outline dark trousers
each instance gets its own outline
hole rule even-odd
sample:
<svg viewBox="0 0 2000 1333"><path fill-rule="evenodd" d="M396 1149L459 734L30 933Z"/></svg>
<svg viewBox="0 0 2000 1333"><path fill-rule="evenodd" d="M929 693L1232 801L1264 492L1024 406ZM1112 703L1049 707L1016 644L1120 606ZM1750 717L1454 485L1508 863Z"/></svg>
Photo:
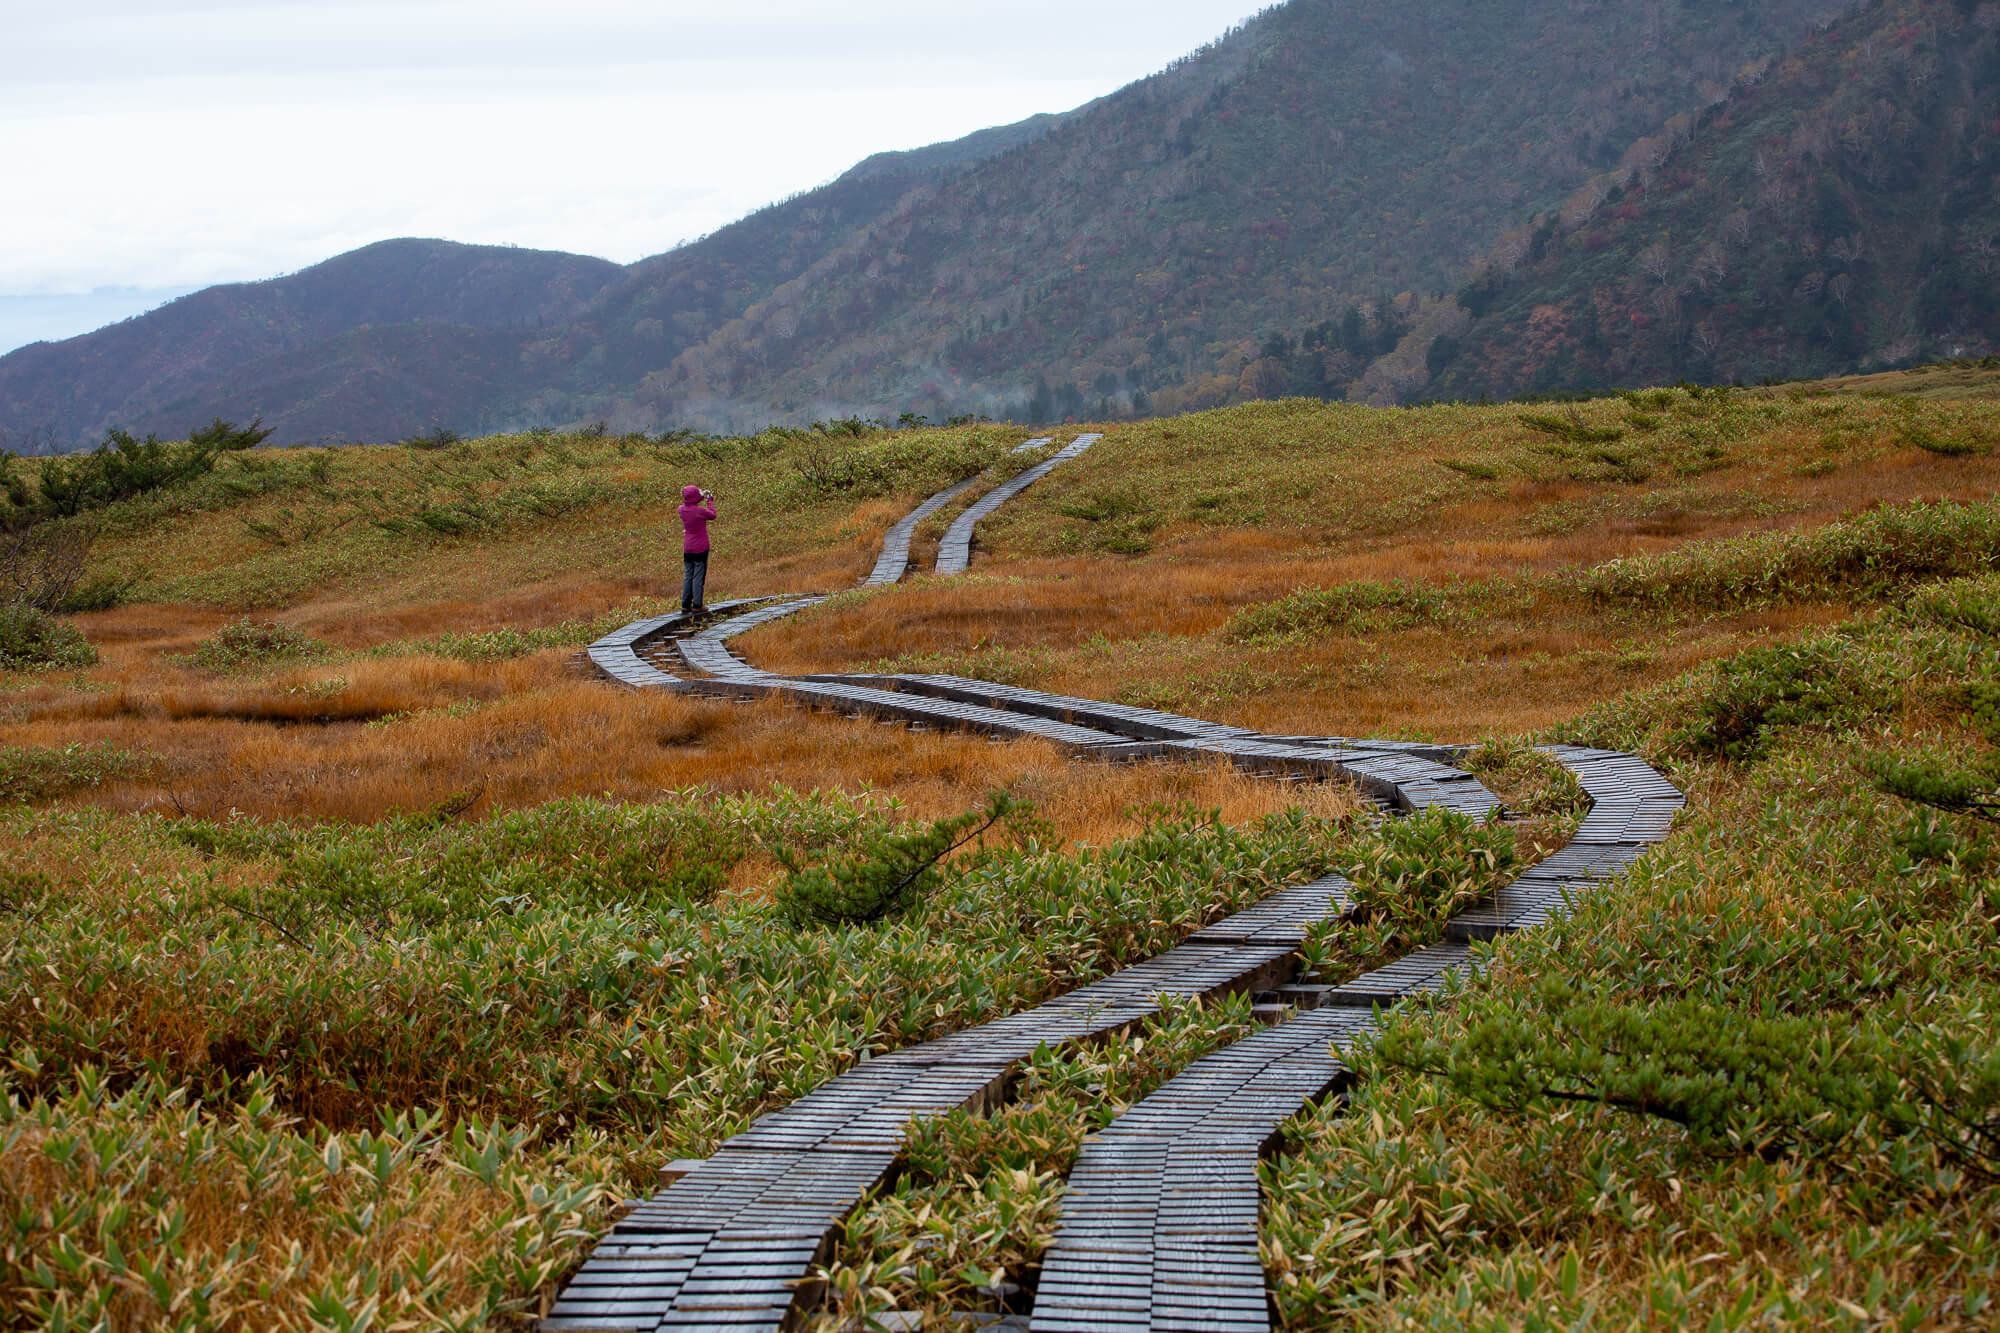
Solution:
<svg viewBox="0 0 2000 1333"><path fill-rule="evenodd" d="M684 575L682 595L682 610L686 612L704 606L704 592L709 556L707 552L696 554L684 554Z"/></svg>

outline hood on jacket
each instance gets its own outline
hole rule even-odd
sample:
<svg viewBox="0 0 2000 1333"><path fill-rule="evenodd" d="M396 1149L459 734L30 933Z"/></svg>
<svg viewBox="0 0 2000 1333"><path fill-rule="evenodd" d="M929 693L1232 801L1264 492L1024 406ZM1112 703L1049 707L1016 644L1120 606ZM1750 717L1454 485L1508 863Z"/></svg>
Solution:
<svg viewBox="0 0 2000 1333"><path fill-rule="evenodd" d="M699 487L695 485L686 485L682 492L684 503L694 505L700 502L702 493Z"/></svg>

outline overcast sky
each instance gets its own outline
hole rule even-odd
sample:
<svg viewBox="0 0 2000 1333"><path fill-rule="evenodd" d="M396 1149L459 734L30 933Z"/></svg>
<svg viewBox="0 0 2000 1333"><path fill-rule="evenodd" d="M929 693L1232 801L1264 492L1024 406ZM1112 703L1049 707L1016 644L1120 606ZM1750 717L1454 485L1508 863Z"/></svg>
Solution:
<svg viewBox="0 0 2000 1333"><path fill-rule="evenodd" d="M0 351L42 337L70 336L202 285L275 276L385 237L423 236L574 251L629 262L710 231L764 204L825 182L871 152L924 145L1040 112L1066 110L1157 70L1260 9L1259 0L849 0L231 0L0 0L0 333Z"/></svg>

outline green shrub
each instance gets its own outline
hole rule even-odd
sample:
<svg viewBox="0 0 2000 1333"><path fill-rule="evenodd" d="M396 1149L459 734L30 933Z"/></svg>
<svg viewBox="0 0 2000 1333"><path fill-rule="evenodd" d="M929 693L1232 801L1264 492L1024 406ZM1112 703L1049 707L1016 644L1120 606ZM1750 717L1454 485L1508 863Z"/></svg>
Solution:
<svg viewBox="0 0 2000 1333"><path fill-rule="evenodd" d="M1322 921L1309 929L1301 957L1326 980L1338 980L1440 940L1447 920L1503 885L1517 861L1513 832L1500 822L1483 823L1458 812L1435 807L1407 818L1391 820L1341 848L1341 870L1351 884L1352 908L1346 916Z"/></svg>
<svg viewBox="0 0 2000 1333"><path fill-rule="evenodd" d="M1387 821L1377 837L1363 845L1361 857L1344 868L1353 889L1355 918L1364 922L1380 916L1397 916L1407 920L1445 920L1494 887L1500 873L1514 865L1513 839L1500 824L1486 824L1458 812L1435 807L1408 818Z"/></svg>
<svg viewBox="0 0 2000 1333"><path fill-rule="evenodd" d="M1340 630L1369 631L1441 623L1451 618L1449 594L1439 589L1403 582L1360 581L1326 589L1301 588L1276 601L1249 607L1237 613L1223 630L1231 641L1242 642Z"/></svg>
<svg viewBox="0 0 2000 1333"><path fill-rule="evenodd" d="M466 793L429 810L398 816L370 828L302 827L241 821L189 821L173 826L172 837L211 856L269 857L280 863L280 898L255 895L236 902L300 935L353 922L378 930L393 922L443 923L478 919L494 912L525 912L532 904L608 906L663 910L711 898L743 855L744 833L727 819L707 815L686 804L620 808L575 799L481 821L458 822L478 793Z"/></svg>
<svg viewBox="0 0 2000 1333"><path fill-rule="evenodd" d="M106 743L91 745L76 743L62 747L0 747L0 803L35 804L143 771L151 761Z"/></svg>
<svg viewBox="0 0 2000 1333"><path fill-rule="evenodd" d="M904 910L923 899L938 883L940 861L1022 808L1005 793L995 793L984 808L913 829L879 829L866 836L852 853L826 864L807 866L789 848L773 848L787 872L776 893L779 906L794 923L828 925L868 924Z"/></svg>
<svg viewBox="0 0 2000 1333"><path fill-rule="evenodd" d="M1835 1033L1822 1017L1764 1017L1692 999L1645 1004L1610 1002L1577 980L1549 977L1535 986L1536 1010L1490 1012L1461 1032L1446 1036L1407 1023L1392 1026L1377 1043L1373 1057L1383 1065L1441 1076L1456 1090L1486 1105L1514 1111L1552 1102L1595 1103L1671 1120L1701 1148L1731 1152L1828 1154L1862 1132L1926 1138L1948 1156L1989 1176L2000 1172L2000 1051L1974 1049L1961 1039L1928 1029L1893 1036L1857 1028Z"/></svg>
<svg viewBox="0 0 2000 1333"><path fill-rule="evenodd" d="M1056 506L1058 513L1084 521L1094 523L1133 518L1152 514L1152 506L1135 492L1127 491L1101 492L1093 491Z"/></svg>
<svg viewBox="0 0 2000 1333"><path fill-rule="evenodd" d="M1501 475L1501 471L1497 466L1474 460L1452 459L1437 459L1439 465L1475 481L1496 481Z"/></svg>
<svg viewBox="0 0 2000 1333"><path fill-rule="evenodd" d="M1463 768L1479 777L1492 790L1505 793L1510 808L1529 818L1562 821L1579 819L1587 813L1592 802L1575 775L1548 755L1524 742L1489 739L1460 761Z"/></svg>
<svg viewBox="0 0 2000 1333"><path fill-rule="evenodd" d="M1989 756L1982 762L1969 765L1950 756L1934 752L1922 752L1912 755L1865 755L1859 766L1881 792L1937 810L2000 822L2000 766Z"/></svg>
<svg viewBox="0 0 2000 1333"><path fill-rule="evenodd" d="M77 628L29 605L15 603L0 605L0 670L76 669L91 666L99 660L98 653Z"/></svg>
<svg viewBox="0 0 2000 1333"><path fill-rule="evenodd" d="M1600 602L1666 607L1732 608L1780 600L1845 594L1878 597L1923 581L1981 574L2000 566L2000 501L1920 503L1878 510L1815 530L1691 544L1668 553L1606 563L1582 575L1583 590Z"/></svg>
<svg viewBox="0 0 2000 1333"><path fill-rule="evenodd" d="M1901 400L1902 418L1895 431L1897 442L1940 456L1949 457L1981 456L1992 453L1995 441L1981 425L1956 419L1957 413L1948 414L1937 425L1919 419L1920 404L1915 398Z"/></svg>
<svg viewBox="0 0 2000 1333"><path fill-rule="evenodd" d="M1593 427L1585 421L1579 409L1572 406L1561 414L1522 413L1519 421L1532 430L1567 442L1579 444L1610 444L1625 438L1626 433L1623 429Z"/></svg>
<svg viewBox="0 0 2000 1333"><path fill-rule="evenodd" d="M9 869L0 869L0 915L12 914L24 911L41 903L54 891L53 881L43 872L21 872Z"/></svg>
<svg viewBox="0 0 2000 1333"><path fill-rule="evenodd" d="M431 451L443 449L462 442L464 438L457 432L441 425L427 432L415 434L396 442L400 445L422 451Z"/></svg>
<svg viewBox="0 0 2000 1333"><path fill-rule="evenodd" d="M2000 581L1989 577L1953 580L1921 589L1910 600L1905 609L1909 616L1946 627L1967 630L1980 635L2000 637Z"/></svg>
<svg viewBox="0 0 2000 1333"><path fill-rule="evenodd" d="M835 497L866 498L945 485L978 473L998 458L1001 444L997 435L991 440L961 437L934 438L899 436L865 439L869 429L858 423L835 423L824 432L776 431L768 433L793 442L790 451L794 473L788 488L791 503L808 503Z"/></svg>
<svg viewBox="0 0 2000 1333"><path fill-rule="evenodd" d="M52 609L58 614L69 615L109 610L124 603L140 582L140 578L105 575L84 581L62 597Z"/></svg>
<svg viewBox="0 0 2000 1333"><path fill-rule="evenodd" d="M192 432L185 442L168 444L149 434L143 442L114 427L98 450L44 462L40 478L41 508L54 516L73 516L149 492L182 485L211 471L222 453L251 449L269 436L259 420L244 428L217 418L211 425Z"/></svg>
<svg viewBox="0 0 2000 1333"><path fill-rule="evenodd" d="M244 670L286 661L304 661L324 656L329 650L326 645L305 635L295 628L278 621L259 621L244 617L227 625L180 660L198 668L219 672Z"/></svg>
<svg viewBox="0 0 2000 1333"><path fill-rule="evenodd" d="M1751 650L1719 664L1713 682L1696 698L1695 719L1680 738L1686 750L1697 755L1751 763L1766 756L1775 732L1784 727L1851 728L1894 707L1898 697L1894 686L1863 666L1857 645L1840 635L1829 635L1804 642Z"/></svg>

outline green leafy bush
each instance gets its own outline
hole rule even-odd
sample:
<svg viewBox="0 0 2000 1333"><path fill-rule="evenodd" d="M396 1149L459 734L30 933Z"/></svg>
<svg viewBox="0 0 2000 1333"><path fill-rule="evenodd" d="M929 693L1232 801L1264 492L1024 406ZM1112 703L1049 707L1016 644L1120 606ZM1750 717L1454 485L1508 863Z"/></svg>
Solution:
<svg viewBox="0 0 2000 1333"><path fill-rule="evenodd" d="M0 604L0 670L76 669L91 666L99 660L97 651L76 627L32 606L22 603Z"/></svg>
<svg viewBox="0 0 2000 1333"><path fill-rule="evenodd" d="M1485 894L1515 862L1513 840L1500 823L1485 823L1449 809L1433 808L1412 816L1385 822L1378 836L1362 844L1360 857L1344 868L1353 890L1354 919L1363 923L1381 917L1442 922Z"/></svg>
<svg viewBox="0 0 2000 1333"><path fill-rule="evenodd" d="M91 745L75 743L62 747L0 747L0 802L36 804L142 771L149 766L149 760L106 743Z"/></svg>
<svg viewBox="0 0 2000 1333"><path fill-rule="evenodd" d="M774 430L766 434L788 442L794 475L788 488L793 503L808 503L833 497L867 498L910 489L934 488L977 474L1000 455L1000 436L951 436L943 438L897 435L866 439L870 429L858 423L836 423L824 432Z"/></svg>
<svg viewBox="0 0 2000 1333"><path fill-rule="evenodd" d="M260 621L244 617L225 626L181 659L189 665L216 672L240 671L287 661L304 661L324 656L329 650L327 645L280 621Z"/></svg>
<svg viewBox="0 0 2000 1333"><path fill-rule="evenodd" d="M1452 614L1451 598L1445 590L1404 582L1359 581L1326 589L1301 588L1273 602L1252 606L1236 614L1224 629L1225 636L1237 643L1338 630L1369 631L1446 622Z"/></svg>
<svg viewBox="0 0 2000 1333"><path fill-rule="evenodd" d="M1689 545L1659 555L1609 562L1582 575L1584 592L1600 602L1665 607L1725 609L1780 600L1845 595L1876 597L1928 580L1976 575L2000 566L2000 501L1922 503L1886 508L1807 532L1770 534Z"/></svg>
<svg viewBox="0 0 2000 1333"><path fill-rule="evenodd" d="M1307 969L1319 972L1323 981L1337 982L1441 939L1447 920L1505 883L1518 862L1513 831L1499 822L1482 823L1456 811L1430 809L1371 830L1351 830L1339 846L1340 869L1352 886L1352 908L1345 916L1329 918L1310 927L1300 955Z"/></svg>
<svg viewBox="0 0 2000 1333"><path fill-rule="evenodd" d="M172 837L211 856L271 856L281 863L282 898L253 906L259 915L301 935L352 921L380 929L394 921L414 921L435 925L500 912L523 912L536 903L611 904L659 910L709 899L744 853L744 832L727 818L704 815L685 803L647 807L615 807L570 800L477 822L455 824L477 793L468 793L431 810L403 815L367 829L300 827L244 821L190 821L175 826Z"/></svg>
<svg viewBox="0 0 2000 1333"><path fill-rule="evenodd" d="M1990 637L2000 637L2000 580L1986 577L1953 580L1921 589L1910 599L1905 609L1908 616L1943 626L1963 629Z"/></svg>
<svg viewBox="0 0 2000 1333"><path fill-rule="evenodd" d="M829 1316L861 1328L888 1309L923 1312L927 1326L949 1326L950 1315L990 1301L1000 1281L1024 1284L1054 1236L1063 1184L1086 1134L1103 1126L1193 1061L1251 1033L1250 996L1241 993L1208 1003L1163 1001L1161 1010L1138 1027L1080 1047L1037 1049L1025 1063L1019 1085L1005 1106L960 1111L912 1124L902 1171L847 1222L839 1255L829 1270Z"/></svg>

